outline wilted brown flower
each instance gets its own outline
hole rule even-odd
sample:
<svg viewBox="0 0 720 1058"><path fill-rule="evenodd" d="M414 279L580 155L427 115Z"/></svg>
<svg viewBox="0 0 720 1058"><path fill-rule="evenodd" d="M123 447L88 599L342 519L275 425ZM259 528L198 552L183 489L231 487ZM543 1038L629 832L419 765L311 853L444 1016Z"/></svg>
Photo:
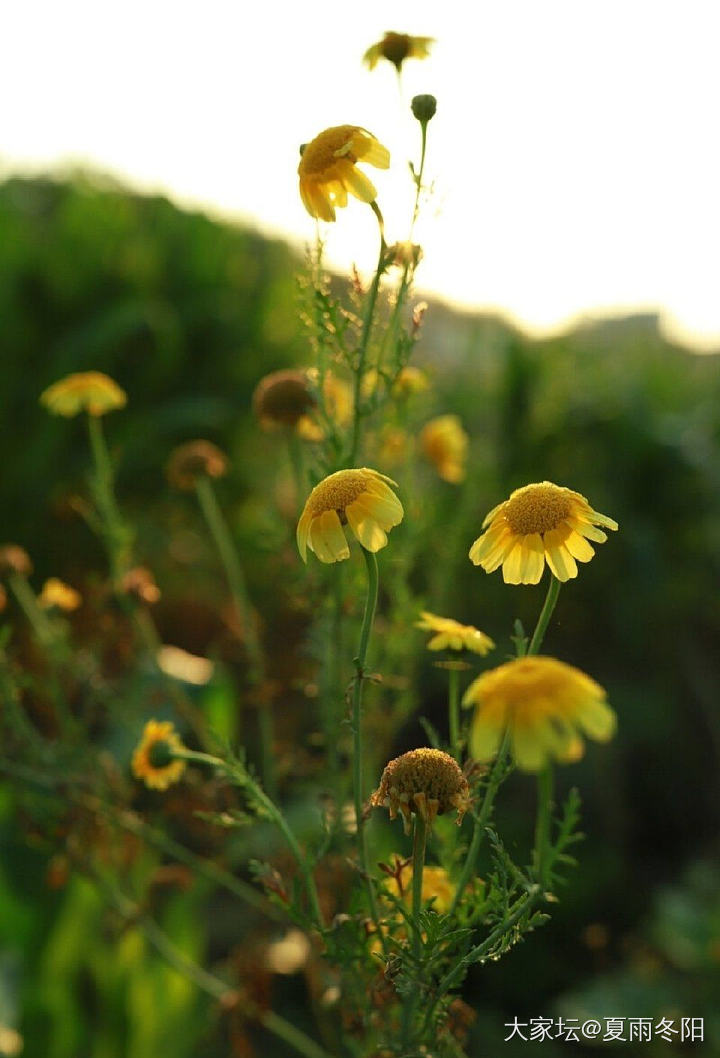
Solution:
<svg viewBox="0 0 720 1058"><path fill-rule="evenodd" d="M263 377L257 385L252 398L253 410L262 428L270 430L283 427L295 428L301 419L315 407L317 402L309 387L307 373L300 370L287 369L273 372Z"/></svg>
<svg viewBox="0 0 720 1058"><path fill-rule="evenodd" d="M18 545L12 544L0 545L0 576L7 576L13 574L18 574L22 576L29 576L32 571L32 563L29 556L25 550Z"/></svg>
<svg viewBox="0 0 720 1058"><path fill-rule="evenodd" d="M409 834L411 813L419 814L430 826L436 816L455 808L458 814L457 821L459 825L470 804L468 783L456 761L444 751L430 748L420 748L408 752L390 761L384 769L378 789L372 794L369 803L371 807L388 807L391 820L395 819L399 811L402 815L405 832Z"/></svg>
<svg viewBox="0 0 720 1058"><path fill-rule="evenodd" d="M210 441L199 439L182 444L173 451L167 465L167 476L170 484L181 490L190 491L194 488L198 479L204 476L215 478L221 477L226 473L228 462L223 452Z"/></svg>
<svg viewBox="0 0 720 1058"><path fill-rule="evenodd" d="M379 60L383 58L392 63L399 73L404 61L409 58L425 59L429 54L429 46L434 42L434 38L413 36L388 30L381 41L368 48L362 59L371 71L376 66Z"/></svg>
<svg viewBox="0 0 720 1058"><path fill-rule="evenodd" d="M157 603L161 597L161 593L150 570L145 567L135 567L124 574L121 583L121 590L138 600L147 604Z"/></svg>

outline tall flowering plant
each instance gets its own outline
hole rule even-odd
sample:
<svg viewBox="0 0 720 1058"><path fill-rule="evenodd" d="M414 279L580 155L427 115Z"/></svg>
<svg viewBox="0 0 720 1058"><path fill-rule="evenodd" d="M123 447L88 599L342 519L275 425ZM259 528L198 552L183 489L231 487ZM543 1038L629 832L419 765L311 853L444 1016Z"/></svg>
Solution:
<svg viewBox="0 0 720 1058"><path fill-rule="evenodd" d="M617 524L573 489L546 481L524 485L491 509L475 542L464 541L471 564L516 586L547 582L546 599L529 634L518 621L508 638L433 612L413 584L413 572L428 561L422 483L435 473L443 490L459 489L465 479L469 439L454 408L438 407L428 374L411 362L426 307L412 300L413 281L423 254L412 238L423 198L428 129L437 108L432 96L418 96L410 106L419 128L419 161L410 165L414 211L407 238L389 244L377 189L363 167L389 168L390 152L368 129L350 124L326 128L303 146L298 167L299 197L319 229L301 285L301 321L308 338L308 363L301 368L277 370L259 380L252 403L259 426L287 444L296 548L294 577L310 601L306 651L312 671L322 769L298 791L291 774L278 775L277 743L284 716L273 707L266 632L250 592L247 564L217 490L229 467L228 457L208 440L189 440L168 458L168 482L194 499L225 578L244 652L244 666L234 693L257 710L257 746L250 755L235 730L223 741L188 689L198 670L164 649L149 608L161 594L150 573L137 565L136 538L116 500L113 466L100 417L125 405L126 395L112 380L95 372L65 377L43 393L42 404L59 416L86 414L93 468L83 514L106 546L109 594L155 682L143 703L144 723L122 719L137 742L128 762L133 779L163 797L186 787L201 804L196 816L216 834L237 831L245 857L235 870L188 848L123 805L116 771L103 783L71 782L50 765L53 738L79 745L87 718L64 690L81 665L61 611L69 592L33 591L30 558L16 545L0 549L0 570L48 661L48 710L56 727L44 733L30 719L16 669L3 640L4 721L17 756L3 766L54 791L62 782L77 813L111 822L230 894L253 914L294 927L264 967L297 957L315 1016L297 1024L252 990L253 973L202 967L165 934L144 897L132 896L109 874L97 848L83 864L109 902L182 974L245 1026L259 1026L289 1051L311 1058L430 1055L459 1058L472 1030L473 1012L459 993L470 966L497 960L546 920L572 862L569 851L578 838L579 796L555 804L554 767L580 759L587 739L605 743L617 723L602 686L566 660L542 655L542 645L563 585L572 581ZM335 223L351 196L378 230L377 267L367 283L356 271L346 293L323 272L320 224ZM427 645L448 678L447 719L440 731L426 722L427 743L390 755L414 702L418 653L415 626L431 635ZM502 841L501 793L517 772L533 775L537 789L534 831L519 863ZM426 56L431 40L390 33L365 55L371 68L383 56L400 71L405 58ZM295 808L310 797L319 807L309 818ZM372 666L392 665L394 685ZM468 502L481 509L486 497L471 495ZM160 700L164 719L151 715ZM174 677L184 663L184 683Z"/></svg>

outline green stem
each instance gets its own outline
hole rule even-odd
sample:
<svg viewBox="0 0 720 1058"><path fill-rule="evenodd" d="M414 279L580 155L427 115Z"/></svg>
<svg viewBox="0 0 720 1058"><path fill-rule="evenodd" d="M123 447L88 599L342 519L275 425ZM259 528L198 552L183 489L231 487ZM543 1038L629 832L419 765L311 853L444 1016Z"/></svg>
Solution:
<svg viewBox="0 0 720 1058"><path fill-rule="evenodd" d="M232 995L234 990L230 985L204 969L183 953L153 919L146 915L139 915L137 907L119 892L112 892L111 896L119 912L142 931L146 938L166 962L180 974L216 1000L221 1000ZM330 1058L329 1054L317 1043L278 1014L253 1007L246 1003L247 1012L267 1030L292 1047L305 1058Z"/></svg>
<svg viewBox="0 0 720 1058"><path fill-rule="evenodd" d="M300 440L296 431L294 428L287 430L287 436L288 452L294 480L296 492L296 501L299 506L302 504L302 499L306 493L306 482L303 453Z"/></svg>
<svg viewBox="0 0 720 1058"><path fill-rule="evenodd" d="M349 458L349 466L354 467L357 456L360 438L360 424L362 416L361 400L362 384L365 372L367 353L379 288L380 279L383 273L386 248L383 219L375 201L370 204L378 220L380 232L380 247L378 261L374 277L366 301L363 323L355 370L354 384L352 437Z"/></svg>
<svg viewBox="0 0 720 1058"><path fill-rule="evenodd" d="M491 771L487 787L479 815L475 820L472 838L465 861L448 914L453 915L461 901L466 888L474 874L477 859L485 834L485 828L491 815L495 797L499 788L504 769L510 742L509 732L506 732Z"/></svg>
<svg viewBox="0 0 720 1058"><path fill-rule="evenodd" d="M503 937L509 933L520 919L531 910L540 897L539 887L532 887L518 902L511 915L497 926L489 935L483 943L472 949L450 969L438 985L435 996L428 1009L425 1020L425 1033L429 1029L437 1007L444 996L464 974L468 966L486 956Z"/></svg>
<svg viewBox="0 0 720 1058"><path fill-rule="evenodd" d="M102 530L110 565L113 588L118 592L122 577L129 565L127 549L129 535L123 523L114 494L114 476L100 417L88 414L87 418L89 438L94 467L93 491L100 517Z"/></svg>
<svg viewBox="0 0 720 1058"><path fill-rule="evenodd" d="M460 764L461 762L460 731L459 671L452 667L449 671L449 722L450 752Z"/></svg>
<svg viewBox="0 0 720 1058"><path fill-rule="evenodd" d="M22 610L33 629L39 642L46 648L51 647L56 641L56 636L52 626L47 616L39 604L36 596L25 577L18 573L11 573L8 582Z"/></svg>
<svg viewBox="0 0 720 1058"><path fill-rule="evenodd" d="M363 777L362 706L363 686L368 645L377 604L379 579L377 562L375 554L361 547L366 564L368 587L358 650L355 660L356 674L353 689L352 711L353 743L353 789L359 856L361 869L366 882L371 916L385 949L384 935L380 929L379 916L374 887L369 871L365 822L363 815Z"/></svg>
<svg viewBox="0 0 720 1058"><path fill-rule="evenodd" d="M538 793L538 801L535 834L534 864L536 876L539 884L544 891L549 885L551 815L553 794L553 764L549 761L538 775L537 789Z"/></svg>
<svg viewBox="0 0 720 1058"><path fill-rule="evenodd" d="M531 640L527 651L527 655L534 655L538 653L540 649L551 617L558 599L561 583L553 574L551 574L547 593L543 607L540 614Z"/></svg>
<svg viewBox="0 0 720 1058"><path fill-rule="evenodd" d="M416 812L415 816L413 850L412 903L413 940L413 953L417 961L420 959L422 950L422 935L420 925L420 914L422 907L422 884L425 860L427 833L427 827L424 818Z"/></svg>
<svg viewBox="0 0 720 1058"><path fill-rule="evenodd" d="M253 778L247 770L232 762L227 762L210 754L188 750L172 751L173 758L190 762L206 764L224 773L251 791L251 796L281 832L295 860L303 879L315 926L322 932L324 928L316 884L307 858L302 851L280 808Z"/></svg>
<svg viewBox="0 0 720 1058"><path fill-rule="evenodd" d="M257 636L253 619L252 608L242 566L228 526L219 505L209 477L200 475L195 486L198 501L223 565L232 599L241 621L249 665L249 682L256 687L263 682L265 668L261 645ZM263 780L270 793L275 797L276 790L274 766L274 741L273 720L269 704L263 701L258 703L258 720Z"/></svg>

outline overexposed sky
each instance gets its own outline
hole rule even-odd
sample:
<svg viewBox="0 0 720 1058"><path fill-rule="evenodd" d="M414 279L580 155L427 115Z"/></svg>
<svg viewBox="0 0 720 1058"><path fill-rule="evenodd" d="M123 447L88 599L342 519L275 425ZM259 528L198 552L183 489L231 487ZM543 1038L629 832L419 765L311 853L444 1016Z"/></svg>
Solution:
<svg viewBox="0 0 720 1058"><path fill-rule="evenodd" d="M670 331L706 347L720 347L720 198L718 0L479 0L473 4L369 0L355 5L205 0L203 4L164 0L8 0L0 49L0 172L70 163L92 164L145 189L166 191L178 201L251 223L301 244L314 238L314 228L297 195L298 146L332 124L354 123L370 129L392 152L391 171L368 170L386 219L388 240L405 238L412 191L406 161L418 155L419 131L409 112L409 99L419 91L438 97L438 114L430 126L426 176L435 186L415 235L426 251L416 284L460 304L501 310L534 331L554 330L580 315L659 309ZM352 200L328 232L328 256L338 267L373 267L377 232L368 207ZM430 60L406 62L402 97L389 63L368 72L360 56L387 29L437 37Z"/></svg>

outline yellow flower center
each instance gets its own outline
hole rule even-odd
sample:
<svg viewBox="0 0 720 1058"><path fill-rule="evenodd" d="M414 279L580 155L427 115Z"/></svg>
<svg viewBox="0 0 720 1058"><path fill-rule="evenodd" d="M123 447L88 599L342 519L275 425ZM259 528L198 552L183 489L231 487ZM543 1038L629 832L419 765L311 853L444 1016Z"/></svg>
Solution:
<svg viewBox="0 0 720 1058"><path fill-rule="evenodd" d="M345 508L359 497L367 488L368 476L361 470L341 470L327 477L314 488L308 500L307 508L312 515L316 516L328 511L344 512Z"/></svg>
<svg viewBox="0 0 720 1058"><path fill-rule="evenodd" d="M541 534L557 527L571 512L571 504L566 490L547 482L539 484L532 484L514 491L505 505L504 514L511 529L516 535Z"/></svg>
<svg viewBox="0 0 720 1058"><path fill-rule="evenodd" d="M307 175L324 173L334 165L341 156L353 164L358 159L351 151L354 135L357 130L354 126L345 125L327 129L319 135L309 144L305 148L302 155L300 166L302 172Z"/></svg>

